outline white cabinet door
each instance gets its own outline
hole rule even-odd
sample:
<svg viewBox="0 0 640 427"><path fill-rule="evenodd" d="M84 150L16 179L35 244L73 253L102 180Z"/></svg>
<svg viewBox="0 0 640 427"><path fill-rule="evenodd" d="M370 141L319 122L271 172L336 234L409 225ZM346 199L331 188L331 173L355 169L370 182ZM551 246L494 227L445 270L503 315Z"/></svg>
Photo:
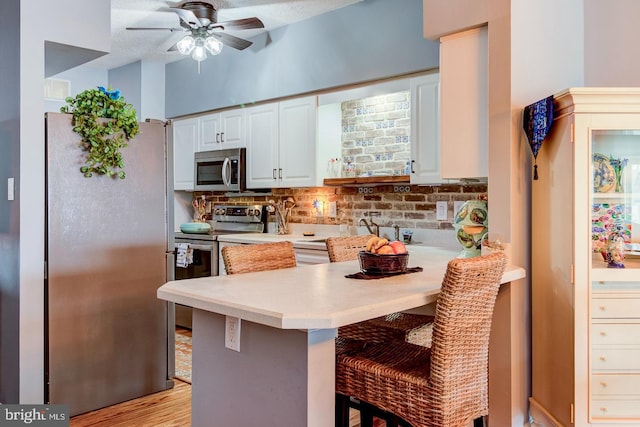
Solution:
<svg viewBox="0 0 640 427"><path fill-rule="evenodd" d="M486 178L488 174L488 68L487 27L482 27L441 38L440 53L441 105L441 176L445 179L476 178Z"/></svg>
<svg viewBox="0 0 640 427"><path fill-rule="evenodd" d="M411 105L411 171L410 180L412 184L431 184L443 182L440 176L440 122L439 109L440 104L439 75L435 73L410 79Z"/></svg>
<svg viewBox="0 0 640 427"><path fill-rule="evenodd" d="M309 187L315 185L315 148L317 113L317 100L314 96L283 101L279 103L279 165L278 169L279 187Z"/></svg>
<svg viewBox="0 0 640 427"><path fill-rule="evenodd" d="M271 188L278 185L277 171L278 167L278 102L251 107L246 109L246 144L247 148L246 169L246 178L247 188Z"/></svg>
<svg viewBox="0 0 640 427"><path fill-rule="evenodd" d="M221 129L220 114L216 113L200 117L199 120L200 134L200 138L197 151L206 151L218 149L220 148L220 135Z"/></svg>
<svg viewBox="0 0 640 427"><path fill-rule="evenodd" d="M225 111L220 113L220 122L221 124L220 139L223 148L231 148L246 147L245 132L245 108L239 108L237 109Z"/></svg>
<svg viewBox="0 0 640 427"><path fill-rule="evenodd" d="M219 149L244 147L246 146L245 135L245 108L238 108L240 109L229 110L200 117L200 140L196 151L206 151Z"/></svg>
<svg viewBox="0 0 640 427"><path fill-rule="evenodd" d="M194 155L198 141L198 124L199 122L197 118L192 119L178 120L172 122L173 136L173 158L174 180L174 190L185 190L192 191L194 188Z"/></svg>

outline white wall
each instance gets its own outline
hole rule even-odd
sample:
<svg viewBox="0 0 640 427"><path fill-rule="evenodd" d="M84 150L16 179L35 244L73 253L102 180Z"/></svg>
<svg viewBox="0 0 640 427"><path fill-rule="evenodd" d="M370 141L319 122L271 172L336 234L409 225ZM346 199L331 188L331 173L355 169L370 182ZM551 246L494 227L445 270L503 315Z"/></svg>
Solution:
<svg viewBox="0 0 640 427"><path fill-rule="evenodd" d="M20 301L19 330L20 340L19 359L19 399L21 403L42 403L44 398L43 392L44 364L44 246L44 130L42 113L44 109L43 91L44 83L44 40L103 51L110 50L110 0L58 0L54 2L41 0L20 0L20 101L20 175L17 187L20 206L20 285L19 297Z"/></svg>

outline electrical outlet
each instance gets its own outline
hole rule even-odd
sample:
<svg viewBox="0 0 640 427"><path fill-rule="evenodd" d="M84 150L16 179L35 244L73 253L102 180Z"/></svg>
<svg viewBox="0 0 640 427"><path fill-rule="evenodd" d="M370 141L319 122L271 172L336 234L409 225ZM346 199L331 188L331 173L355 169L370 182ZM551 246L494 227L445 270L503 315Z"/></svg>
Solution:
<svg viewBox="0 0 640 427"><path fill-rule="evenodd" d="M235 351L240 352L240 339L241 323L241 319L236 317L230 316L225 316L225 347Z"/></svg>
<svg viewBox="0 0 640 427"><path fill-rule="evenodd" d="M337 216L337 202L333 201L334 202L329 202L329 210L328 217L331 218L336 218Z"/></svg>
<svg viewBox="0 0 640 427"><path fill-rule="evenodd" d="M436 220L446 220L447 218L447 202L445 201L438 201L440 202L436 202Z"/></svg>

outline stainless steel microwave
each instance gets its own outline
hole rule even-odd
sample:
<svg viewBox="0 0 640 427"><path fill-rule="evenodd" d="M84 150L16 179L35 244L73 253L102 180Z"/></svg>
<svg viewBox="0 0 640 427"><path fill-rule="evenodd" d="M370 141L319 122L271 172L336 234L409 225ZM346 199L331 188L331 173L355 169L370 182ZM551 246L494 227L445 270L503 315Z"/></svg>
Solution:
<svg viewBox="0 0 640 427"><path fill-rule="evenodd" d="M246 148L236 148L199 152L195 152L194 179L194 189L197 191L216 191L237 192L244 191L246 187L245 173L246 159Z"/></svg>

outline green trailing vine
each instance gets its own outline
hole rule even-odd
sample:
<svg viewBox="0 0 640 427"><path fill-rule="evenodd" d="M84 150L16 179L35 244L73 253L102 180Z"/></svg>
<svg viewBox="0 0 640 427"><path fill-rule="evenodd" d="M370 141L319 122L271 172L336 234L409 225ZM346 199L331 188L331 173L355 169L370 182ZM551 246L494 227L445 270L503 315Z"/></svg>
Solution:
<svg viewBox="0 0 640 427"><path fill-rule="evenodd" d="M128 145L128 141L140 132L135 111L132 105L127 103L118 90L108 90L102 87L95 89L89 89L77 94L75 98L70 97L66 98L67 105L59 109L63 113L71 113L73 117L73 130L83 138L80 147L87 152L85 163L80 169L85 177L90 177L95 173L101 175L116 176L121 179L125 179L124 164L121 149ZM102 117L110 120L100 120Z"/></svg>

